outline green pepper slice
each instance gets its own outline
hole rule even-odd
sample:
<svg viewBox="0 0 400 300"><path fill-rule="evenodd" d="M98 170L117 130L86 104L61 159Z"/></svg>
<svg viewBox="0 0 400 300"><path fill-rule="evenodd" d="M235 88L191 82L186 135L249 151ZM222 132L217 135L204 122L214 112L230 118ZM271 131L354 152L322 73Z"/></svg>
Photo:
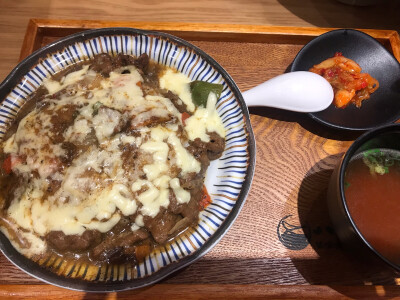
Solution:
<svg viewBox="0 0 400 300"><path fill-rule="evenodd" d="M212 92L216 95L217 99L219 98L221 94L223 89L223 85L221 84L215 84L203 81L194 81L190 83L190 88L192 96L193 101L196 106L201 106L206 107L209 94Z"/></svg>
<svg viewBox="0 0 400 300"><path fill-rule="evenodd" d="M92 107L93 109L93 116L97 115L98 113L99 108L104 105L99 101L98 100L95 104L94 103Z"/></svg>

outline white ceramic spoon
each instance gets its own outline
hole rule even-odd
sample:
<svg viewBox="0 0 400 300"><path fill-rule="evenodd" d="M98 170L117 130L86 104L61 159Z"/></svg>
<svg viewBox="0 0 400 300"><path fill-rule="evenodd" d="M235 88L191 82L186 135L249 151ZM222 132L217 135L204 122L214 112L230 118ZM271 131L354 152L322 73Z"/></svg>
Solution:
<svg viewBox="0 0 400 300"><path fill-rule="evenodd" d="M323 77L311 72L301 71L297 71L280 75L269 80L243 93L242 94L247 106L264 106L277 108L299 112L316 112L326 109L332 102L334 96L332 87Z"/></svg>

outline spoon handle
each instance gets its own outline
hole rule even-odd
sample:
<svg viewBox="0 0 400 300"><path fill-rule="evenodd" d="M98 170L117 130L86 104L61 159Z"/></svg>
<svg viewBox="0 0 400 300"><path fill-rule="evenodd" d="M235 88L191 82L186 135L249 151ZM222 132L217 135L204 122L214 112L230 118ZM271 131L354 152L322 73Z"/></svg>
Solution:
<svg viewBox="0 0 400 300"><path fill-rule="evenodd" d="M332 103L333 97L333 90L330 84L321 76L311 72L302 71L298 71L280 75L269 80L243 93L243 96L247 106L265 106L300 112L316 112L326 109Z"/></svg>

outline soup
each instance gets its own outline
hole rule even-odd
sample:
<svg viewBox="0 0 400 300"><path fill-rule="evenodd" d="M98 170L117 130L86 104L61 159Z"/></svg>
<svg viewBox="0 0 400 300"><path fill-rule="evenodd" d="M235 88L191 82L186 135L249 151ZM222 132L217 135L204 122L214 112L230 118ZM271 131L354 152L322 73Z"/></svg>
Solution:
<svg viewBox="0 0 400 300"><path fill-rule="evenodd" d="M400 264L400 228L397 221L400 215L400 204L399 200L400 190L400 151L396 151L384 149L372 149L359 154L350 161L345 174L345 196L348 209L353 220L362 235L373 248L379 252L385 257L396 264Z"/></svg>

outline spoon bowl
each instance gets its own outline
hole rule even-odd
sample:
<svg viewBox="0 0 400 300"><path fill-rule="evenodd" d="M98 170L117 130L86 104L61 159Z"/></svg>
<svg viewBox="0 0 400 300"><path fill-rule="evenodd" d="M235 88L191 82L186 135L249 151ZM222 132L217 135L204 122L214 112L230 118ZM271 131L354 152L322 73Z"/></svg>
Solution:
<svg viewBox="0 0 400 300"><path fill-rule="evenodd" d="M332 103L333 97L333 90L329 82L319 75L311 72L299 71L298 72L286 73L273 78L243 93L242 93L247 106L264 106L277 108L299 112L316 112L326 109Z"/></svg>

